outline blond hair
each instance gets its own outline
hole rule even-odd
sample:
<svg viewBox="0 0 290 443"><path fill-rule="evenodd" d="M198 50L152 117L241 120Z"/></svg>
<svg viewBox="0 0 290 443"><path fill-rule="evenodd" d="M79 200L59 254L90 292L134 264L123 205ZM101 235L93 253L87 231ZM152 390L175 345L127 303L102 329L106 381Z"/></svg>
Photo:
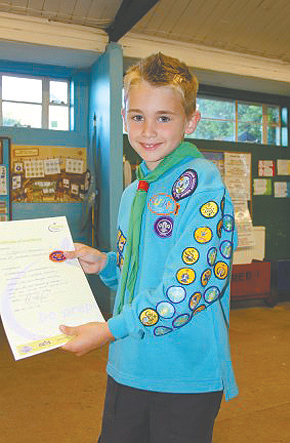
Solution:
<svg viewBox="0 0 290 443"><path fill-rule="evenodd" d="M142 60L128 69L124 78L125 103L131 86L140 83L143 79L155 87L164 86L171 86L177 89L181 94L184 108L186 116L189 117L196 111L196 98L198 87L198 82L195 76L190 71L186 64L178 60L178 59L167 56L159 52L148 57Z"/></svg>

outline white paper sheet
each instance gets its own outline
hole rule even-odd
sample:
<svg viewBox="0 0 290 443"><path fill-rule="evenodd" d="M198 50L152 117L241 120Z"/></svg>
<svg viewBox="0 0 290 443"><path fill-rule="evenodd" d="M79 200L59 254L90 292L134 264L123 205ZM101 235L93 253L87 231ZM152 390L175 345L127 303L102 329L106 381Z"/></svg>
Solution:
<svg viewBox="0 0 290 443"><path fill-rule="evenodd" d="M59 347L71 339L60 332L59 325L63 324L74 326L92 321L104 321L81 266L77 260L65 260L61 251L74 249L73 242L65 216L39 219L1 222L0 237L0 310L3 324L15 361Z"/></svg>

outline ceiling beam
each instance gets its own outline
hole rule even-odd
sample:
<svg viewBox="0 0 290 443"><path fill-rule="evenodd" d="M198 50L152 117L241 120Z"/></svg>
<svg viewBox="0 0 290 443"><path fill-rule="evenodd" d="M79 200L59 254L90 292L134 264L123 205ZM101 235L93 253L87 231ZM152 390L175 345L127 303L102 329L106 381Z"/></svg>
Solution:
<svg viewBox="0 0 290 443"><path fill-rule="evenodd" d="M112 24L105 30L108 34L110 42L117 42L121 38L160 0L123 0L119 9Z"/></svg>

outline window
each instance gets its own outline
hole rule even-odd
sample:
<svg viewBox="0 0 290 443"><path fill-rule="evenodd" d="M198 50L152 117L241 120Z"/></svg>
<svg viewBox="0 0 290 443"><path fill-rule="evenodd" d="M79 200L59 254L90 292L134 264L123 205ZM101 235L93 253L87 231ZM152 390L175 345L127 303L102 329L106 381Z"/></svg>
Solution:
<svg viewBox="0 0 290 443"><path fill-rule="evenodd" d="M69 130L70 126L70 102L69 98L70 94L70 83L66 80L53 80L46 77L29 77L0 74L0 126L26 127L33 128L43 128L55 130Z"/></svg>
<svg viewBox="0 0 290 443"><path fill-rule="evenodd" d="M201 113L201 120L197 128L192 137L198 139L220 140L238 142L245 142L281 146L287 146L287 109L282 107L268 104L261 104L245 102L232 99L219 99L207 97L198 97L197 102L198 109Z"/></svg>

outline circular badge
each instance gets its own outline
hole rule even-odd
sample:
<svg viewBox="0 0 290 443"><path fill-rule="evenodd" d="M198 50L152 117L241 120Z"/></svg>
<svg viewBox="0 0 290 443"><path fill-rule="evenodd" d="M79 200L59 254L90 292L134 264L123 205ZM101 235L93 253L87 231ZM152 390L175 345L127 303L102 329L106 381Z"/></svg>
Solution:
<svg viewBox="0 0 290 443"><path fill-rule="evenodd" d="M220 251L222 256L227 259L231 258L232 254L232 242L226 240L222 242L220 246Z"/></svg>
<svg viewBox="0 0 290 443"><path fill-rule="evenodd" d="M195 310L192 315L193 315L193 316L206 309L206 306L205 305L201 305L196 309Z"/></svg>
<svg viewBox="0 0 290 443"><path fill-rule="evenodd" d="M218 238L221 238L221 232L223 224L223 219L220 219L217 225L217 234Z"/></svg>
<svg viewBox="0 0 290 443"><path fill-rule="evenodd" d="M198 179L196 171L192 170L193 169L189 169L184 172L181 175L175 182L173 185L172 190L172 194L175 200L178 201L182 199L187 197L193 193L197 187Z"/></svg>
<svg viewBox="0 0 290 443"><path fill-rule="evenodd" d="M167 327L163 326L160 326L155 328L153 333L154 333L155 336L161 336L166 334L172 332L172 328Z"/></svg>
<svg viewBox="0 0 290 443"><path fill-rule="evenodd" d="M183 326L187 323L188 323L191 317L187 314L183 314L179 316L175 318L175 319L172 323L173 327L178 328Z"/></svg>
<svg viewBox="0 0 290 443"><path fill-rule="evenodd" d="M212 232L210 228L206 227L203 227L196 229L194 233L194 237L197 242L200 243L204 244L209 242L212 238Z"/></svg>
<svg viewBox="0 0 290 443"><path fill-rule="evenodd" d="M202 215L206 218L211 218L215 217L218 212L219 209L217 203L214 201L210 201L201 206L200 211Z"/></svg>
<svg viewBox="0 0 290 443"><path fill-rule="evenodd" d="M155 325L158 321L159 320L159 316L157 312L154 310L150 308L145 308L141 313L139 317L141 322L144 326L151 326Z"/></svg>
<svg viewBox="0 0 290 443"><path fill-rule="evenodd" d="M172 218L168 216L164 216L157 219L154 225L154 229L157 235L161 238L166 238L172 236L173 226L174 223Z"/></svg>
<svg viewBox="0 0 290 443"><path fill-rule="evenodd" d="M211 275L211 269L207 269L202 273L201 278L201 282L202 286L206 286L208 283L210 279Z"/></svg>
<svg viewBox="0 0 290 443"><path fill-rule="evenodd" d="M197 293L194 293L191 297L189 301L189 308L192 310L194 310L200 301L201 299L202 294L199 292L195 292Z"/></svg>
<svg viewBox="0 0 290 443"><path fill-rule="evenodd" d="M232 232L234 228L234 220L233 216L226 214L223 218L223 224L222 226L224 230L228 232Z"/></svg>
<svg viewBox="0 0 290 443"><path fill-rule="evenodd" d="M175 303L179 303L183 301L185 299L186 295L186 291L183 287L179 286L172 286L168 288L167 292L167 296L171 302Z"/></svg>
<svg viewBox="0 0 290 443"><path fill-rule="evenodd" d="M160 316L164 318L172 318L175 313L175 309L173 305L171 303L167 302L160 302L157 306L157 308L156 309L159 315Z"/></svg>
<svg viewBox="0 0 290 443"><path fill-rule="evenodd" d="M188 285L192 283L195 279L195 271L189 268L183 268L179 269L176 275L178 282L184 285Z"/></svg>
<svg viewBox="0 0 290 443"><path fill-rule="evenodd" d="M66 260L66 258L63 252L63 251L58 250L60 251L54 251L49 255L49 259L54 262L62 262Z"/></svg>
<svg viewBox="0 0 290 443"><path fill-rule="evenodd" d="M210 266L213 266L215 263L217 256L217 248L215 247L213 247L209 249L207 256L207 261Z"/></svg>
<svg viewBox="0 0 290 443"><path fill-rule="evenodd" d="M205 292L203 296L205 301L208 303L211 303L218 299L220 292L218 288L214 286L210 287L205 291Z"/></svg>
<svg viewBox="0 0 290 443"><path fill-rule="evenodd" d="M185 249L184 250L182 254L182 259L187 265L191 265L197 262L199 258L199 253L197 249L193 247L189 247Z"/></svg>
<svg viewBox="0 0 290 443"><path fill-rule="evenodd" d="M228 265L224 262L218 261L220 262L217 262L214 268L214 272L216 277L219 279L224 279L227 277L228 273Z"/></svg>

